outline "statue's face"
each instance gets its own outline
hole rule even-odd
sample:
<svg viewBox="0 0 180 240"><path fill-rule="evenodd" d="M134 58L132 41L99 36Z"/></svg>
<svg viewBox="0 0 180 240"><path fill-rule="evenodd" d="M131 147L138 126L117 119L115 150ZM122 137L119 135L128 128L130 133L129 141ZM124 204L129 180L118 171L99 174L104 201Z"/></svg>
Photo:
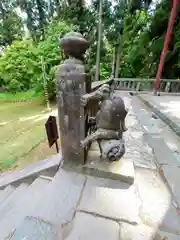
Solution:
<svg viewBox="0 0 180 240"><path fill-rule="evenodd" d="M104 89L103 94L103 99L109 99L110 97L110 90L106 89Z"/></svg>

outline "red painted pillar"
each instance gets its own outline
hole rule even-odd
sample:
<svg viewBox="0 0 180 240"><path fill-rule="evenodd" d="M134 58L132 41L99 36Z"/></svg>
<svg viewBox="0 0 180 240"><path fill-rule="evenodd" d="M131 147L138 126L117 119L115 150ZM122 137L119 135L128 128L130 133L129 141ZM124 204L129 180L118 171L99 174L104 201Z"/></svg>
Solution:
<svg viewBox="0 0 180 240"><path fill-rule="evenodd" d="M173 6L172 8L167 30L165 40L163 49L161 54L160 61L158 68L158 69L155 80L154 81L154 93L156 94L158 89L161 76L162 70L163 70L164 62L167 50L168 50L168 46L169 42L172 32L174 23L176 16L176 11L178 6L179 0L173 0Z"/></svg>

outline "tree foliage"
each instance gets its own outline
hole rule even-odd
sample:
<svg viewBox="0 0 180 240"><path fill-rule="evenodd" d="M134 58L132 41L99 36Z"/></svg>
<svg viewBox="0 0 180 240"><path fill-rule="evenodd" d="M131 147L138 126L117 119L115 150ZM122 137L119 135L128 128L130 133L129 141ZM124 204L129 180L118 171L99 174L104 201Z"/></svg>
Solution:
<svg viewBox="0 0 180 240"><path fill-rule="evenodd" d="M4 85L6 85L10 91L25 91L29 89L32 84L32 83L36 78L37 74L35 73L40 72L38 67L37 66L37 51L33 44L31 40L26 40L22 41L15 41L11 46L7 48L3 56L1 57L0 62L0 75L3 80Z"/></svg>
<svg viewBox="0 0 180 240"><path fill-rule="evenodd" d="M0 47L3 48L9 46L13 41L18 39L22 39L23 33L23 27L21 19L18 15L17 12L14 11L15 3L14 1L10 0L11 1L5 0L1 0L0 3Z"/></svg>
<svg viewBox="0 0 180 240"><path fill-rule="evenodd" d="M0 3L0 44L2 55L0 59L0 76L1 80L0 85L7 87L9 91L25 91L34 87L38 91L42 91L43 87L42 74L42 60L45 67L49 91L52 97L55 91L54 80L55 71L62 59L59 47L59 37L72 30L79 31L88 39L90 46L86 54L85 59L86 69L94 79L97 47L98 31L98 20L99 0L92 0L91 4L87 6L86 1L80 0L65 0L61 1L57 0L2 0ZM111 73L121 77L154 77L156 73L161 53L163 46L169 18L172 5L172 1L163 0L152 8L152 0L113 0L102 0L102 40L100 52L100 75L101 79L108 78ZM166 78L178 78L180 74L180 15L180 7L178 7L176 19L173 32L166 57L162 75ZM24 38L29 35L28 39ZM2 51L5 47L6 51Z"/></svg>
<svg viewBox="0 0 180 240"><path fill-rule="evenodd" d="M54 96L55 89L54 82L53 69L58 65L61 60L59 45L59 35L63 35L73 28L62 22L53 22L48 28L45 34L46 38L37 45L34 44L32 40L27 40L15 41L11 46L7 48L4 54L0 59L0 75L2 80L1 85L7 86L9 91L25 91L32 88L41 91L43 90L42 70L41 68L42 64L42 60L45 65L46 71L46 75L50 90L50 95Z"/></svg>

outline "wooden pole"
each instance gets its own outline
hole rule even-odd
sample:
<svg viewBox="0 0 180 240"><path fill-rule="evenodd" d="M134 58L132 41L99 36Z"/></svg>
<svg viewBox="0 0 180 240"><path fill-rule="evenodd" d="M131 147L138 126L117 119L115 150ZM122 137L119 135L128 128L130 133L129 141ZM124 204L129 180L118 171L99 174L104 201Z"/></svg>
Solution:
<svg viewBox="0 0 180 240"><path fill-rule="evenodd" d="M115 74L115 78L118 78L119 76L119 72L120 62L121 48L121 39L119 36L119 42L117 48L116 63Z"/></svg>
<svg viewBox="0 0 180 240"><path fill-rule="evenodd" d="M168 26L167 32L166 35L163 49L161 54L160 61L158 68L158 69L155 80L154 81L154 88L153 92L156 96L157 92L158 88L159 88L159 84L163 68L165 59L166 53L168 49L168 46L173 29L174 22L176 17L177 8L179 3L179 0L173 0L173 4L169 21Z"/></svg>
<svg viewBox="0 0 180 240"><path fill-rule="evenodd" d="M95 77L95 81L99 81L100 79L99 80L100 70L100 52L101 48L102 34L102 0L100 0L99 3L99 15L98 30L98 40L97 47L96 62L96 68Z"/></svg>
<svg viewBox="0 0 180 240"><path fill-rule="evenodd" d="M59 153L59 149L57 140L56 139L55 146L56 144L56 149L57 153Z"/></svg>
<svg viewBox="0 0 180 240"><path fill-rule="evenodd" d="M47 108L47 110L50 110L50 107L49 98L47 86L46 75L45 67L43 58L41 55L41 61L42 75L44 88L45 100Z"/></svg>

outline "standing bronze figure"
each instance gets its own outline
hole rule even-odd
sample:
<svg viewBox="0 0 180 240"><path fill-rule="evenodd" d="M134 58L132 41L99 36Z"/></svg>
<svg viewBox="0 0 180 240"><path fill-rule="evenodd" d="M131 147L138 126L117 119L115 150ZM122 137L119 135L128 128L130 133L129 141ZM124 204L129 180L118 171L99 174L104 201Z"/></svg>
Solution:
<svg viewBox="0 0 180 240"><path fill-rule="evenodd" d="M111 161L115 161L120 159L124 155L125 151L125 146L123 138L123 132L127 130L125 126L125 118L127 114L127 111L125 107L124 102L121 97L114 96L110 96L110 86L107 84L103 84L100 88L93 92L84 95L81 99L81 103L84 107L92 99L99 100L100 105L100 109L97 114L95 118L96 122L96 130L91 134L86 137L81 143L82 147L86 147L89 144L96 140L99 145L101 156L103 158L109 159Z"/></svg>

